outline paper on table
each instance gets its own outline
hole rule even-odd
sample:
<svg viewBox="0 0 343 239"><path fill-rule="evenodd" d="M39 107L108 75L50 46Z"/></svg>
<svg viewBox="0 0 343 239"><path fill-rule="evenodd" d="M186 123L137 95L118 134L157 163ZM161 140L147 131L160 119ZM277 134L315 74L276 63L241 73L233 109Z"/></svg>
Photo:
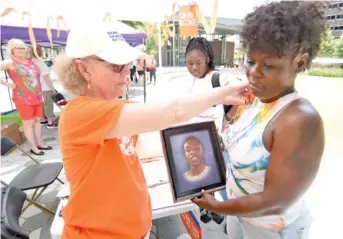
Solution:
<svg viewBox="0 0 343 239"><path fill-rule="evenodd" d="M70 195L70 186L69 182L66 182L66 183L62 185L60 190L57 195L57 197L62 198L69 197Z"/></svg>
<svg viewBox="0 0 343 239"><path fill-rule="evenodd" d="M162 156L161 160L147 163L143 163L142 166L148 186L151 185L159 183L168 181L168 175L164 159Z"/></svg>
<svg viewBox="0 0 343 239"><path fill-rule="evenodd" d="M166 208L170 208L177 205L184 205L191 204L191 200L181 201L183 202L174 203L173 199L172 190L170 185L169 183L167 184L158 186L158 187L153 188L149 188L149 192L151 196L152 208L154 210L162 209Z"/></svg>
<svg viewBox="0 0 343 239"><path fill-rule="evenodd" d="M169 184L165 184L167 185L162 185L158 187L150 189L149 190L151 196L152 208L154 210L170 206L174 204L172 195L171 190L171 188Z"/></svg>
<svg viewBox="0 0 343 239"><path fill-rule="evenodd" d="M151 133L147 133L141 134L139 135L137 144L135 149L140 159L147 158L164 156L162 146L162 144L159 132L149 132Z"/></svg>

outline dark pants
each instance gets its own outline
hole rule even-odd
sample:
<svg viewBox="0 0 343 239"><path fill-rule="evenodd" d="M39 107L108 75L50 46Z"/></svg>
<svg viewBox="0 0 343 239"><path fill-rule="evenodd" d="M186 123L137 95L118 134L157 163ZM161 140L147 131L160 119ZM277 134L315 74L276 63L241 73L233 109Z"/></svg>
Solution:
<svg viewBox="0 0 343 239"><path fill-rule="evenodd" d="M156 83L156 69L150 69L149 73L150 71L150 83L152 83L152 78L154 78L154 83Z"/></svg>
<svg viewBox="0 0 343 239"><path fill-rule="evenodd" d="M130 77L131 81L133 81L135 76L136 70L136 66L132 66L132 68L130 70Z"/></svg>

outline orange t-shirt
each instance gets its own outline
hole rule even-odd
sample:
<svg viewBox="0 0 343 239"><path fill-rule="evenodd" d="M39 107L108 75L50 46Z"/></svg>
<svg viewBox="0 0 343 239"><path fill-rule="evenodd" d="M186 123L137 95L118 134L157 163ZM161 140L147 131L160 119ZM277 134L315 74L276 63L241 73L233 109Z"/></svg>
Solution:
<svg viewBox="0 0 343 239"><path fill-rule="evenodd" d="M79 95L67 104L61 115L59 123L59 137L64 166L67 179L70 183L71 194L68 203L62 212L65 224L63 234L63 239L139 239L144 237L148 232L151 226L152 214L151 204L146 182L141 166L134 147L138 136L109 139L104 139L105 135L115 124L119 117L122 109L127 102L120 100L107 101Z"/></svg>

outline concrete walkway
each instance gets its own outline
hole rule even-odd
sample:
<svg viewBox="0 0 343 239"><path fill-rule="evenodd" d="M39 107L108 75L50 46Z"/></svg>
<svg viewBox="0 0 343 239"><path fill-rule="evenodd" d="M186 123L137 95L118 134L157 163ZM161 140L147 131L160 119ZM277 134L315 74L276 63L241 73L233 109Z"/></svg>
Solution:
<svg viewBox="0 0 343 239"><path fill-rule="evenodd" d="M315 77L300 76L297 85L300 92L311 100L323 117L326 131L326 147L322 164L318 175L313 185L306 195L308 199L309 206L312 211L314 219L310 239L335 238L340 238L342 233L340 227L343 196L340 189L341 185L339 176L343 167L343 128L342 124L343 120L343 79L335 79ZM191 80L185 69L180 69L173 73L165 71L164 74L158 74L158 82L156 86L152 85L147 85L147 102L152 103L167 99L182 89L184 81ZM8 183L17 173L32 162L19 151L14 151L8 156L1 158L1 179ZM178 216L172 216L155 221L153 229L159 238L174 239L186 232ZM31 206L23 213L20 221L22 226L27 230L31 231L31 238L35 239L39 237L42 227L45 226L49 218L38 209ZM47 129L43 127L42 133L45 142L53 147L53 150L49 152L44 156L38 159L51 161L61 159L61 154L59 148L57 129ZM203 238L208 239L214 239L226 238L223 232L223 225L217 225L212 222L202 226L203 230ZM40 197L39 201L49 207L53 208L57 206L56 195L60 187L59 183L55 183ZM143 102L143 88L141 84L137 84L132 86L131 92L134 100ZM22 146L28 152L29 146L26 141ZM56 88L63 92L57 81ZM65 177L62 172L61 178L65 181ZM150 238L156 238L153 234Z"/></svg>

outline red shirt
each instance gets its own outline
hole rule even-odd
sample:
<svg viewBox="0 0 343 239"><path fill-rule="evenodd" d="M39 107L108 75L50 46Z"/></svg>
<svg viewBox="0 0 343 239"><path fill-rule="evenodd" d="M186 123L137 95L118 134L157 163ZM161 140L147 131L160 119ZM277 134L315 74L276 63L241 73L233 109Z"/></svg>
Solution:
<svg viewBox="0 0 343 239"><path fill-rule="evenodd" d="M14 68L7 71L10 77L16 86L16 87L13 91L12 97L13 101L20 101L27 105L35 105L40 104L43 102L41 85L40 78L39 68L35 65L31 59L25 64L18 61L12 58Z"/></svg>

